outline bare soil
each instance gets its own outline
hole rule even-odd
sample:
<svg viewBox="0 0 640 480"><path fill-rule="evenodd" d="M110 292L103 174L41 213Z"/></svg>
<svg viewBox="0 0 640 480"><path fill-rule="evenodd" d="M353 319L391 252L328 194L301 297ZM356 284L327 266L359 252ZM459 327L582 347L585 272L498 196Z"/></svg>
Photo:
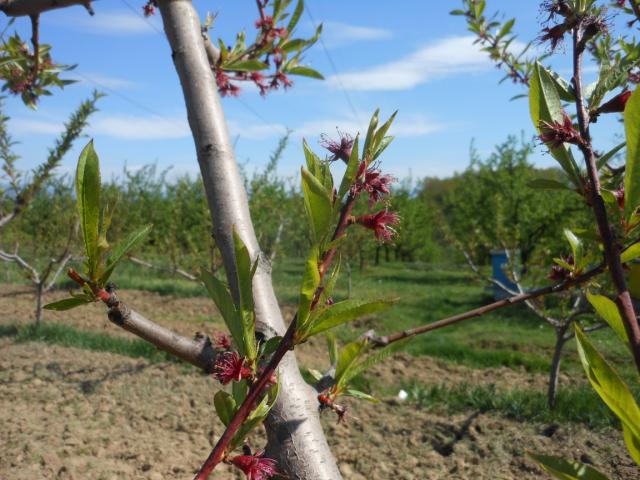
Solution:
<svg viewBox="0 0 640 480"><path fill-rule="evenodd" d="M39 343L16 344L9 338L0 339L0 480L35 479L189 479L208 453L215 437L222 432L211 404L217 387L215 380L175 363L151 363L127 357ZM523 479L546 478L526 456L525 451L558 455L593 464L613 479L640 479L640 472L626 453L619 431L611 429L594 432L579 424L550 425L515 422L496 415L470 411L459 415L442 415L428 409L419 409L390 396L377 405L361 402L349 404L352 417L347 425L338 425L330 414L323 415L327 435L346 479ZM464 382L475 384L491 383L503 388L515 387L544 388L545 376L507 369L473 369L424 357L419 359L400 354L373 371L374 382L386 392L413 378L421 383ZM209 321L217 315L211 302L204 298L183 299L127 290L120 295L136 310L186 335L200 330L210 334L221 329L219 323ZM129 335L109 323L101 305L64 313L47 312L45 319L114 335ZM30 321L34 298L21 287L0 286L0 324ZM323 354L324 344L307 344L300 352L301 363L321 370L323 366L312 363ZM223 479L241 478L225 466L215 477ZM252 440L257 447L264 441L259 431ZM63 296L65 292L55 292L47 301Z"/></svg>

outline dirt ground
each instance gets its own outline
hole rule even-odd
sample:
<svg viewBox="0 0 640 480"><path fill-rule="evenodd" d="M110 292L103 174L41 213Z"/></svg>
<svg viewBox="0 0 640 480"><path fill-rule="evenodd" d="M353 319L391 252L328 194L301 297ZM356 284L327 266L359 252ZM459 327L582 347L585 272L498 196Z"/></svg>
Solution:
<svg viewBox="0 0 640 480"><path fill-rule="evenodd" d="M221 433L221 426L216 420L211 399L217 388L215 380L174 363L150 364L144 360L41 343L15 344L9 337L0 339L0 480L35 479L189 479L210 450L214 437ZM620 433L612 429L594 432L578 424L553 425L512 422L497 415L470 411L463 414L444 416L427 409L416 410L411 404L385 397L379 405L360 402L349 405L354 417L347 426L337 425L331 414L324 417L327 435L346 479L523 479L546 478L526 457L525 451L559 455L593 464L615 480L640 479L640 472L626 453ZM476 370L426 357L417 359L401 354L372 372L376 384L388 391L413 378L421 383L466 382L474 384L493 383L500 387L544 388L545 377L505 368ZM221 327L206 320L214 315L214 305L206 298L183 299L159 296L144 292L126 291L120 295L132 307L159 322L191 336L195 331L215 332ZM114 335L128 335L109 323L100 305L64 313L47 312L45 319ZM34 299L17 286L0 286L0 323L29 322ZM311 343L299 352L302 364L320 369L324 366L312 364L325 346ZM241 478L224 466L214 478ZM65 294L58 292L50 296L48 302ZM257 433L254 444L260 445L262 433Z"/></svg>

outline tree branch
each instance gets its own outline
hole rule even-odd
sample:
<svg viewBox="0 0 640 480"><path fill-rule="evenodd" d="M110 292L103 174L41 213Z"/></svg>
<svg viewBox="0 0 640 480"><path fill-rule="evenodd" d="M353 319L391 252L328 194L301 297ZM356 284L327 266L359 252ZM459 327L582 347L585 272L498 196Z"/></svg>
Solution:
<svg viewBox="0 0 640 480"><path fill-rule="evenodd" d="M232 294L237 301L238 295L232 231L236 230L249 251L251 258L260 260L253 279L254 304L258 329L267 339L276 334L283 335L286 329L272 286L270 264L260 251L250 217L246 192L236 163L215 81L203 40L199 16L189 0L159 0L159 6L176 69L183 89L189 122L193 135L214 229L214 236L221 253ZM278 368L279 380L282 386L279 396L266 421L268 441L267 454L278 461L278 469L290 478L300 480L333 480L342 478L320 426L316 396L313 390L302 378L294 355L290 351L283 358Z"/></svg>
<svg viewBox="0 0 640 480"><path fill-rule="evenodd" d="M0 249L0 259L9 262L13 262L17 264L20 268L28 272L30 276L33 283L38 284L40 281L40 277L38 273L33 266L32 266L19 255L16 248L16 250L12 255Z"/></svg>
<svg viewBox="0 0 640 480"><path fill-rule="evenodd" d="M564 281L560 283L528 292L512 296L472 310L459 314L412 329L406 330L385 336L372 338L371 340L377 347L382 347L406 338L421 334L461 322L465 320L479 317L487 313L512 305L524 302L531 299L554 293L560 292L579 284L586 282L595 276L601 273L605 270L605 265L601 264L593 269L586 272L578 276Z"/></svg>
<svg viewBox="0 0 640 480"><path fill-rule="evenodd" d="M199 281L198 277L189 273L181 268L176 267L172 268L159 266L147 261L143 260L129 254L128 259L133 263L147 268L169 273L176 274L191 281Z"/></svg>
<svg viewBox="0 0 640 480"><path fill-rule="evenodd" d="M95 15L91 5L91 0L0 0L0 10L8 16L12 17L37 15L50 10L67 7L75 5L81 5L86 8L90 15Z"/></svg>
<svg viewBox="0 0 640 480"><path fill-rule="evenodd" d="M640 372L640 329L630 294L628 290L620 257L620 252L615 240L609 221L604 201L601 195L596 156L593 151L589 128L590 118L585 105L582 83L582 56L585 46L583 40L582 25L578 24L574 29L573 36L573 79L576 101L578 124L582 141L579 145L585 160L591 193L591 205L598 227L604 251L605 260L610 271L611 278L618 294L615 300L622 318L637 368Z"/></svg>

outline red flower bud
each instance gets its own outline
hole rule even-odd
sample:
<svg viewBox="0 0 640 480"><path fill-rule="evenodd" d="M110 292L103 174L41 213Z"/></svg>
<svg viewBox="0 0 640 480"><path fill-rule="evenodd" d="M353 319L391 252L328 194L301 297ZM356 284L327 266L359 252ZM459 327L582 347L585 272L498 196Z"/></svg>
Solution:
<svg viewBox="0 0 640 480"><path fill-rule="evenodd" d="M390 225L397 225L400 219L397 213L388 211L387 208L374 214L363 215L355 219L355 222L366 228L373 230L378 241L383 242L391 242L397 231Z"/></svg>
<svg viewBox="0 0 640 480"><path fill-rule="evenodd" d="M213 374L224 386L232 381L240 382L244 378L249 378L253 375L251 369L245 367L245 359L239 356L237 352L233 351L234 352L225 352L218 354L214 367Z"/></svg>
<svg viewBox="0 0 640 480"><path fill-rule="evenodd" d="M628 100L632 92L629 90L625 90L608 101L600 106L596 111L596 115L603 113L609 113L624 112L625 107Z"/></svg>
<svg viewBox="0 0 640 480"><path fill-rule="evenodd" d="M563 123L541 121L540 126L541 132L539 136L540 140L546 144L550 144L551 148L559 148L563 143L582 144L582 139L578 131L574 128L570 117L563 111Z"/></svg>
<svg viewBox="0 0 640 480"><path fill-rule="evenodd" d="M266 480L277 474L276 465L276 461L272 459L263 457L264 452L259 452L255 455L241 455L229 458L229 462L239 468L246 475L248 480Z"/></svg>

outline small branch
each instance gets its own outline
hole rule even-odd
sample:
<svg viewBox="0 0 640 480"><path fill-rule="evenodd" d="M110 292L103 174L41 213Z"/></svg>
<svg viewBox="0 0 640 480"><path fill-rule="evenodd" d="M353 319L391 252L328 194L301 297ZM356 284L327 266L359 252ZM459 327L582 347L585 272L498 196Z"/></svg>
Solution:
<svg viewBox="0 0 640 480"><path fill-rule="evenodd" d="M171 330L149 320L133 310L129 309L124 303L120 301L116 294L96 287L85 280L75 270L69 269L68 276L81 287L86 285L90 287L95 295L108 306L108 319L116 325L151 343L161 350L169 353L201 369L207 373L211 373L218 352L213 346L208 336L198 332L193 340L184 337Z"/></svg>
<svg viewBox="0 0 640 480"><path fill-rule="evenodd" d="M129 255L128 258L132 263L148 268L160 271L169 273L176 274L191 281L199 281L198 277L189 273L181 268L176 267L172 268L159 266L133 256Z"/></svg>
<svg viewBox="0 0 640 480"><path fill-rule="evenodd" d="M229 443L237 431L242 425L253 409L258 399L265 389L271 379L284 355L293 348L297 322L297 317L294 317L289 326L276 351L273 355L267 366L261 373L257 381L250 388L246 398L228 425L212 451L194 478L194 480L206 480L209 475L224 458L226 454L226 449Z"/></svg>
<svg viewBox="0 0 640 480"><path fill-rule="evenodd" d="M605 265L601 264L593 269L586 272L574 278L566 280L560 283L503 299L487 305L413 329L406 330L390 335L371 339L377 347L382 347L406 338L414 336L448 326L469 319L479 317L487 313L512 305L524 302L531 299L554 293L560 292L579 284L584 283L605 270Z"/></svg>
<svg viewBox="0 0 640 480"><path fill-rule="evenodd" d="M633 304L626 283L625 276L620 257L620 251L611 228L604 201L601 195L596 156L593 151L589 127L590 119L585 104L582 83L582 56L585 47L583 39L582 25L578 25L574 28L573 39L573 79L576 101L578 124L582 141L579 146L583 154L586 165L591 191L591 205L598 227L604 251L605 260L610 271L611 278L616 289L617 295L615 301L622 318L637 368L640 372L640 329Z"/></svg>
<svg viewBox="0 0 640 480"><path fill-rule="evenodd" d="M19 256L17 252L10 254L0 249L0 259L8 262L12 262L16 263L19 267L28 272L31 278L32 282L36 284L40 283L40 277L38 273L33 266L32 266L21 257Z"/></svg>
<svg viewBox="0 0 640 480"><path fill-rule="evenodd" d="M204 46L205 51L211 67L214 68L219 60L220 55L220 51L218 47L214 45L207 31L203 27L202 34Z"/></svg>
<svg viewBox="0 0 640 480"><path fill-rule="evenodd" d="M58 261L59 265L54 274L50 282L46 286L44 290L45 293L48 292L52 289L61 273L63 272L67 264L73 259L72 255L68 253Z"/></svg>
<svg viewBox="0 0 640 480"><path fill-rule="evenodd" d="M0 0L0 11L11 17L28 16L37 15L47 11L77 5L83 5L91 16L95 14L91 6L91 0Z"/></svg>
<svg viewBox="0 0 640 480"><path fill-rule="evenodd" d="M34 65L32 75L32 84L34 85L38 78L40 65L39 64L40 56L39 33L39 24L40 14L35 14L30 16L32 28L32 38L31 38L33 49Z"/></svg>

